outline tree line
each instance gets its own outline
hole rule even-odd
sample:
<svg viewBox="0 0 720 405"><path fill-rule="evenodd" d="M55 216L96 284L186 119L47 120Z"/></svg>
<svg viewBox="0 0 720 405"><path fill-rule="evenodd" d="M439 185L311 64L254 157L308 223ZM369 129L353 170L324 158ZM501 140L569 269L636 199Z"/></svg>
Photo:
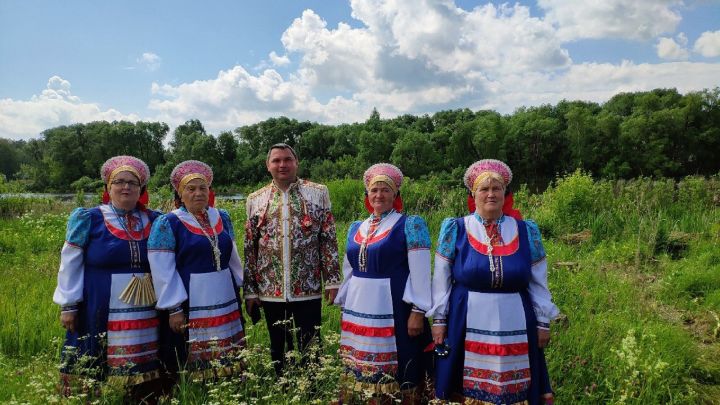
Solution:
<svg viewBox="0 0 720 405"><path fill-rule="evenodd" d="M268 181L264 163L267 150L273 143L284 142L293 146L301 158L301 176L316 180L351 177L357 179L370 164L388 161L399 166L407 176L414 178L432 177L459 183L466 167L480 158L496 158L508 162L519 181L540 188L559 175L580 169L598 177L616 179L645 176L676 178L692 174L711 175L720 172L720 88L683 94L672 88L618 94L603 104L579 101L562 101L556 104L520 108L508 115L486 110L456 109L418 116L405 115L383 120L375 109L363 123L327 125L281 117L270 119L214 135L207 132L199 120L189 120L170 133L168 125L160 122L94 122L45 129L37 140L15 141L0 138L0 171L7 180L16 180L33 191L68 191L81 188L92 189L100 186L98 170L107 158L120 154L134 155L147 162L153 173L152 185L166 184L171 170L179 162L188 159L204 160L214 168L215 186L219 190Z"/></svg>

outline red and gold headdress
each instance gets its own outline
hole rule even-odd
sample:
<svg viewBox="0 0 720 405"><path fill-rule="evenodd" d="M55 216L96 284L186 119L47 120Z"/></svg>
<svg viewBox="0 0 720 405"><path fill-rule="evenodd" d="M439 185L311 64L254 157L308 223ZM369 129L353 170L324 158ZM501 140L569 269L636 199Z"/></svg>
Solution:
<svg viewBox="0 0 720 405"><path fill-rule="evenodd" d="M109 189L112 182L118 173L125 171L132 173L136 177L140 183L141 187L145 188L144 192L142 193L138 202L143 207L147 205L149 200L149 196L145 187L150 177L150 170L145 162L133 156L119 155L108 159L102 166L100 170L101 177L106 186L106 189L103 195L103 203L108 203L110 199L107 189Z"/></svg>
<svg viewBox="0 0 720 405"><path fill-rule="evenodd" d="M506 189L512 180L513 176L512 172L509 166L503 162L495 159L483 159L472 164L466 171L464 177L464 183L469 191L468 202L468 208L471 212L475 212L475 206L474 195L478 187L486 181L490 175L499 175L503 181L503 185ZM506 193L505 200L503 207L503 213L518 219L522 219L521 212L513 208L513 197L512 193Z"/></svg>
<svg viewBox="0 0 720 405"><path fill-rule="evenodd" d="M213 171L208 165L200 161L194 160L188 160L180 163L174 168L170 176L172 186L179 195L181 195L187 184L192 180L197 179L201 179L205 181L209 188L212 184L213 178ZM209 203L210 207L214 205L214 194L211 189Z"/></svg>
<svg viewBox="0 0 720 405"><path fill-rule="evenodd" d="M379 163L372 166L366 170L363 176L363 179L366 191L365 202L366 209L371 213L374 212L367 197L367 192L375 183L380 182L386 183L394 192L396 196L393 202L393 208L398 212L402 211L403 206L399 191L401 185L404 177L399 168L391 164L385 163Z"/></svg>

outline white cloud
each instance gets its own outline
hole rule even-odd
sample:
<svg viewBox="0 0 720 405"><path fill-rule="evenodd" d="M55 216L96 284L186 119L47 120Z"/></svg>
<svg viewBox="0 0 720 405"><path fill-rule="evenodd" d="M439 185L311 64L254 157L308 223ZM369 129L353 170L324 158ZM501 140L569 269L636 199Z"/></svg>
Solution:
<svg viewBox="0 0 720 405"><path fill-rule="evenodd" d="M25 139L38 136L42 131L57 126L103 120L111 121L118 120L126 120L135 121L140 118L133 114L127 115L113 109L103 109L95 103L84 103L76 96L72 95L70 82L58 76L53 76L48 81L46 88L38 95L34 95L28 100L0 99L0 137L15 139Z"/></svg>
<svg viewBox="0 0 720 405"><path fill-rule="evenodd" d="M201 120L208 131L215 134L279 115L331 124L364 121L375 106L383 117L434 112L451 108L494 109L508 114L518 107L576 99L603 102L619 92L650 90L659 87L674 87L683 92L712 88L720 75L720 63L676 62L688 58L688 41L684 34L657 36L664 32L673 32L680 18L676 11L680 1L664 0L577 2L590 8L588 12L574 2L539 0L548 17L533 17L528 6L484 4L468 11L457 7L452 0L351 0L352 16L360 22L354 26L342 22L332 27L313 10L305 10L282 34L283 49L268 53L268 58L252 69L238 65L219 71L216 76L183 83L155 82L143 119L164 121L173 127L195 117ZM95 104L84 103L71 94L69 82L53 76L44 92L28 101L0 100L0 136L6 133L34 136L43 129L66 123L128 117L114 110L102 110ZM604 37L651 39L659 57L675 61L652 64L627 61L620 63L574 63L563 44L570 39ZM707 32L696 42L692 50L707 56L716 55L719 32ZM159 56L149 53L143 61L161 63ZM292 61L299 63L296 70L283 74Z"/></svg>
<svg viewBox="0 0 720 405"><path fill-rule="evenodd" d="M714 87L720 74L720 64L683 62L673 62L657 64L636 64L627 60L619 64L597 63L584 63L572 66L565 74L554 77L543 74L532 74L506 78L497 88L502 90L492 97L488 97L484 108L493 108L507 113L522 105L538 105L546 103L556 103L564 99L603 102L621 92L648 91L657 88L675 88L682 93Z"/></svg>
<svg viewBox="0 0 720 405"><path fill-rule="evenodd" d="M638 91L661 87L676 87L682 92L715 86L719 65L689 63L636 64L630 61L617 64L573 64L556 29L548 21L531 16L528 7L486 4L469 11L458 8L450 0L420 0L411 4L401 0L351 0L352 13L363 25L356 28L342 22L332 28L313 10L306 10L283 32L284 57L297 54L299 70L285 76L268 67L257 73L250 73L240 66L219 72L216 78L177 85L154 84L150 109L157 113L156 118L176 125L190 118L199 118L210 131L217 132L279 115L328 123L364 121L375 106L384 118L407 113L418 114L452 108L494 108L506 114L518 107L575 98L601 102L621 91ZM646 13L659 12L659 23L652 18L641 21L640 7L618 8L619 2L612 0L602 18L609 18L624 10L630 14L618 25L598 34L629 35L636 38L674 28L679 18L671 9L678 3L673 1L642 3ZM687 37L680 35L657 42L657 52L667 58L680 59L687 57ZM632 25L643 21L650 25L629 30ZM280 56L271 52L270 60Z"/></svg>
<svg viewBox="0 0 720 405"><path fill-rule="evenodd" d="M710 31L703 32L699 38L695 42L693 50L698 53L705 57L709 58L716 57L720 56L720 30L712 32Z"/></svg>
<svg viewBox="0 0 720 405"><path fill-rule="evenodd" d="M686 47L688 42L687 38L682 32L676 36L677 41L672 38L660 38L656 46L657 54L660 58L668 60L687 60L689 57L689 52Z"/></svg>
<svg viewBox="0 0 720 405"><path fill-rule="evenodd" d="M275 51L272 51L269 55L269 57L274 66L284 66L289 64L290 60L288 56L286 55L281 56L277 55Z"/></svg>
<svg viewBox="0 0 720 405"><path fill-rule="evenodd" d="M136 59L136 63L140 66L144 68L149 71L156 71L160 66L162 61L161 57L154 53L150 52L144 52L140 57Z"/></svg>
<svg viewBox="0 0 720 405"><path fill-rule="evenodd" d="M681 16L678 10L683 4L683 0L571 0L538 0L538 4L545 12L547 21L557 26L559 36L565 41L589 38L617 38L641 40L648 40L665 33L673 33L681 20Z"/></svg>
<svg viewBox="0 0 720 405"><path fill-rule="evenodd" d="M309 116L322 121L327 120L319 104L309 93L308 89L296 82L286 80L275 70L267 69L257 75L252 75L241 66L236 66L231 69L219 72L216 78L185 83L176 86L153 83L152 88L153 97L148 108L158 114L152 119L159 119L174 125L181 123L190 118L200 119L209 131L231 130L240 125L280 115L301 116Z"/></svg>

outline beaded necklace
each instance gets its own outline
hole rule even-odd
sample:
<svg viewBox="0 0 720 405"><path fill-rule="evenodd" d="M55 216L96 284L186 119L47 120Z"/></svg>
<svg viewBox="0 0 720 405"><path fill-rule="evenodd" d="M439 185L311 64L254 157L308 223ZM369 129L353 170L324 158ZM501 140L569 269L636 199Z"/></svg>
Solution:
<svg viewBox="0 0 720 405"><path fill-rule="evenodd" d="M475 213L476 218L482 223L485 228L488 238L488 242L486 243L489 263L489 267L491 274L491 288L498 288L502 287L504 274L502 256L496 256L493 254L494 246L499 245L503 243L502 237L500 231L500 227L504 219L504 215L501 215L496 221L490 221L482 218L479 214Z"/></svg>
<svg viewBox="0 0 720 405"><path fill-rule="evenodd" d="M210 223L209 218L209 214L205 208L201 213L201 218L198 218L195 214L191 212L191 214L198 224L200 229L209 242L211 246L213 254L214 263L217 271L221 271L221 253L219 247L219 239L214 227ZM205 230L206 224L211 230L212 236Z"/></svg>
<svg viewBox="0 0 720 405"><path fill-rule="evenodd" d="M372 214L369 225L368 232L366 236L361 243L360 248L358 261L360 272L367 272L367 245L369 241L373 238L383 222L388 218L391 213L396 211L392 209L384 213L379 216Z"/></svg>

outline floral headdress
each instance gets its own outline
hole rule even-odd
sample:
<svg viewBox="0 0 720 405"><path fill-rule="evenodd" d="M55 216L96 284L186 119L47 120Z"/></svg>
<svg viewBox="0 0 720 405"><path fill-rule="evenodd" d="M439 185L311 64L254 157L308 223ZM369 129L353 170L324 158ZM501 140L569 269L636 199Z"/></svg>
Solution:
<svg viewBox="0 0 720 405"><path fill-rule="evenodd" d="M187 185L191 180L198 179L202 179L209 187L212 185L213 177L213 172L211 168L203 162L195 160L186 160L175 166L170 176L171 183L178 195L181 195ZM214 206L214 192L210 190L209 205Z"/></svg>
<svg viewBox="0 0 720 405"><path fill-rule="evenodd" d="M133 156L119 155L108 159L101 167L100 172L101 177L106 186L106 190L103 194L102 201L106 204L110 202L109 192L107 191L110 187L112 182L119 173L125 171L132 173L136 177L140 183L141 187L145 188L139 199L138 203L143 208L149 203L149 197L146 186L150 176L150 170L145 162Z"/></svg>
<svg viewBox="0 0 720 405"><path fill-rule="evenodd" d="M402 211L403 206L399 190L404 177L400 169L392 164L384 163L378 163L368 168L363 175L363 179L366 191L365 200L366 209L371 213L373 212L372 206L370 204L367 196L367 192L375 183L380 182L386 183L392 189L395 194L395 199L393 202L393 207L397 212Z"/></svg>
<svg viewBox="0 0 720 405"><path fill-rule="evenodd" d="M484 159L476 162L469 166L464 175L463 181L469 191L468 200L468 208L471 212L475 212L476 208L474 199L474 195L480 185L483 184L490 174L498 174L503 180L503 185L506 190L505 201L502 209L504 214L511 216L517 219L522 219L522 214L517 210L513 208L513 196L511 192L507 192L507 186L511 183L513 176L512 172L509 166L500 160L492 159Z"/></svg>

